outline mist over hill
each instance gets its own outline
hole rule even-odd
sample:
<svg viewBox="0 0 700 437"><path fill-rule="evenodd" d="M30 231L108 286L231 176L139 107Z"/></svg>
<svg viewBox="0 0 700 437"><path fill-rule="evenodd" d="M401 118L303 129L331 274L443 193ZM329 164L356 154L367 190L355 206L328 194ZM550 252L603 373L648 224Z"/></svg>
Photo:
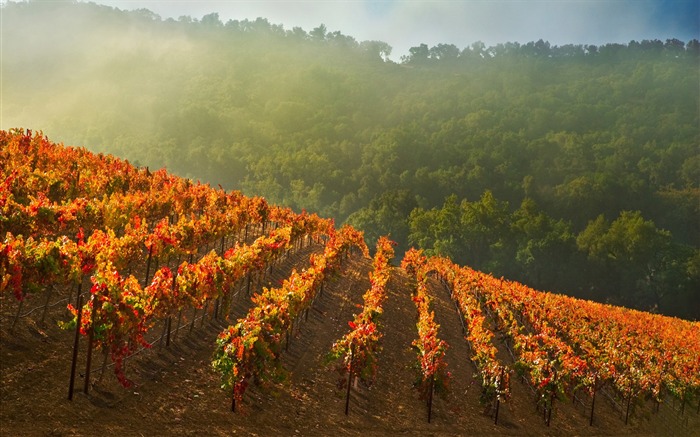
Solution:
<svg viewBox="0 0 700 437"><path fill-rule="evenodd" d="M170 171L299 209L306 209L364 229L369 241L387 232L405 248L412 244L470 266L527 283L534 287L695 319L700 318L700 115L699 41L635 41L625 44L552 46L544 40L488 46L478 42L462 49L450 44L414 46L400 64L387 60L392 47L380 41L360 41L321 26L310 30L286 28L263 19L222 22L215 12L200 18L163 19L146 10L128 12L94 4L41 2L3 4L2 129L22 127L41 130L55 140L113 154L152 168L167 167Z"/></svg>

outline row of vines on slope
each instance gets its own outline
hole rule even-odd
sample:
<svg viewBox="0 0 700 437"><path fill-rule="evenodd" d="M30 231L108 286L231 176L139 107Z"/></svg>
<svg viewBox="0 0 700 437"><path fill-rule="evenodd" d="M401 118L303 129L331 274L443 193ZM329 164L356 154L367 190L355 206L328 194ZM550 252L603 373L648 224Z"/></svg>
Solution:
<svg viewBox="0 0 700 437"><path fill-rule="evenodd" d="M380 237L377 242L375 255L373 259L373 269L370 273L370 287L363 296L363 302L362 312L354 316L354 320L348 322L351 330L340 339L333 344L329 357L329 361L337 361L336 369L339 374L339 388L346 387L346 394L345 415L349 413L350 390L354 379L359 378L368 385L373 382L377 371L377 359L376 355L379 349L378 343L382 336L378 326L378 318L383 312L382 306L386 297L386 285L389 279L391 271L390 263L394 256L393 242L386 237Z"/></svg>
<svg viewBox="0 0 700 437"><path fill-rule="evenodd" d="M419 337L412 343L417 353L418 379L416 385L419 389L421 399L427 401L428 421L431 422L433 397L434 393L443 393L447 390L450 374L447 370L447 364L444 359L448 344L438 337L439 326L434 319L434 312L430 310L431 298L427 289L427 284L429 269L426 257L421 252L411 248L405 255L400 266L416 281L416 288L413 297L418 313L418 321L416 325Z"/></svg>
<svg viewBox="0 0 700 437"><path fill-rule="evenodd" d="M482 396L481 401L485 403L493 401L495 405L494 412L494 423L498 424L498 415L500 404L510 398L510 380L511 368L497 359L498 350L494 344L494 332L489 328L487 319L480 307L480 303L470 289L469 278L464 275L462 269L446 258L440 257L431 257L429 261L430 268L438 274L450 292L451 297L456 304L458 312L464 321L465 335L472 352L471 359L481 379Z"/></svg>
<svg viewBox="0 0 700 437"><path fill-rule="evenodd" d="M222 388L231 393L231 409L235 412L237 402L241 401L244 394L251 381L261 384L277 381L284 378L285 372L281 365L280 356L282 352L283 336L289 344L289 334L300 318L310 308L322 289L325 278L339 268L343 257L347 256L353 247L357 247L368 257L368 250L361 233L348 226L344 226L338 231L331 231L322 256L311 255L311 267L301 272L293 271L289 278L278 288L264 288L262 292L253 298L254 307L250 309L246 317L222 331L217 340L212 365L221 375Z"/></svg>

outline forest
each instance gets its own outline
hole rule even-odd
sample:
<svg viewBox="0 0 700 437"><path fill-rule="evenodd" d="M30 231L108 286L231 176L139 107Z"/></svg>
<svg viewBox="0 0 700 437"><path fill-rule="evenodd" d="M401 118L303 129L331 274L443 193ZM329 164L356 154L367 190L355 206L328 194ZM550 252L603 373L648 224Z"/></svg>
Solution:
<svg viewBox="0 0 700 437"><path fill-rule="evenodd" d="M505 43L488 47L480 41L462 49L450 44L413 47L398 63L390 59L391 47L382 41L359 41L321 24L314 29L288 28L264 19L222 21L215 12L200 18L163 19L148 10L126 11L88 3L10 2L3 4L2 129L21 127L42 131L52 139L125 158L141 167L160 168L290 207L310 211L363 230L371 247L385 233L398 242L397 254L414 245L430 255L450 256L454 262L546 290L696 320L700 319L700 41L632 41L626 44L552 46L547 41Z"/></svg>

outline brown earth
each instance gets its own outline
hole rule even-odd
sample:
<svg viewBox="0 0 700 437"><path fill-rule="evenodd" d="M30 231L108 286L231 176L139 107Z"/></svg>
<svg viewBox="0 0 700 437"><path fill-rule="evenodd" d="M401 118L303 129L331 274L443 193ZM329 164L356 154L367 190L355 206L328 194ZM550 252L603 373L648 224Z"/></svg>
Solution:
<svg viewBox="0 0 700 437"><path fill-rule="evenodd" d="M43 298L29 299L23 312L38 308L10 329L18 305L9 294L0 297L0 366L2 386L0 392L0 435L5 436L45 435L128 436L210 435L292 436L327 435L513 436L534 435L574 436L579 435L699 435L700 423L692 407L677 419L671 405L664 405L659 413L653 413L649 402L635 406L629 426L607 398L597 400L594 426L588 426L589 411L581 405L565 401L556 402L550 428L544 425L541 412L536 412L533 394L516 376L512 377L512 398L499 409L499 423L494 425L493 410L479 403L480 391L457 313L445 289L434 280L430 285L440 335L450 346L446 357L452 377L449 394L434 401L432 423L427 423L427 407L413 387L415 353L410 346L416 335L416 310L411 298L411 281L396 267L388 284L388 296L379 325L383 335L376 382L368 388L360 384L352 389L349 416L344 414L345 392L337 388L338 375L324 362L333 342L343 336L369 285L370 260L355 257L345 262L340 273L330 279L306 320L300 324L282 358L289 375L286 382L273 387L250 387L235 414L230 411L230 401L210 363L216 336L229 322L212 319L211 308L205 319L191 323L192 312L185 311L180 330L168 348L161 342L127 360L126 371L135 384L127 390L118 384L110 366L100 381L89 387L88 395L82 392L85 377L77 376L74 399L67 401L73 333L57 328L57 321L68 320L64 302L51 308L42 327ZM322 249L318 245L291 256L273 270L272 285L287 277L292 269L307 266L309 252ZM234 299L232 320L245 314L251 302L243 291ZM98 351L93 357L92 380L99 378L103 355ZM85 368L85 340L81 338L78 368L81 376ZM153 327L152 340L162 335L162 323ZM504 349L500 349L503 360L512 360Z"/></svg>

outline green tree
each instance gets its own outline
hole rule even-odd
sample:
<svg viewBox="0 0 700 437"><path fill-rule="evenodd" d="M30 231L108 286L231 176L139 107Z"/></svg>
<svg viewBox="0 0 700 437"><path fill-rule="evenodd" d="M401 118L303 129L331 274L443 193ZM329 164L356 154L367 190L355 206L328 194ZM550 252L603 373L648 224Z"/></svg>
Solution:
<svg viewBox="0 0 700 437"><path fill-rule="evenodd" d="M518 268L516 275L524 282L543 289L561 289L571 293L577 291L580 278L572 274L576 260L576 242L570 223L561 220L556 220L539 210L532 199L525 198L519 209L514 212L511 221L511 231L517 243L515 258Z"/></svg>
<svg viewBox="0 0 700 437"><path fill-rule="evenodd" d="M510 215L508 202L496 200L491 191L487 190L482 195L478 202L462 202L460 224L463 231L461 235L463 245L459 258L466 260L468 264L499 275L503 274L508 270L508 266L512 261L512 240L510 230Z"/></svg>
<svg viewBox="0 0 700 437"><path fill-rule="evenodd" d="M312 40L320 41L324 41L326 38L327 32L327 28L324 24L320 24L320 25L309 32L309 35Z"/></svg>
<svg viewBox="0 0 700 437"><path fill-rule="evenodd" d="M405 63L419 64L423 64L427 62L430 54L430 50L426 44L421 44L418 46L409 48L409 56L403 56L402 59Z"/></svg>
<svg viewBox="0 0 700 437"><path fill-rule="evenodd" d="M601 295L614 295L621 304L632 306L637 305L647 309L658 308L664 291L659 276L665 269L672 245L671 233L658 229L651 220L645 220L639 211L623 211L617 219L610 223L601 215L584 229L577 238L577 244L580 250L585 253L601 274L603 281L595 281L594 286L600 289Z"/></svg>
<svg viewBox="0 0 700 437"><path fill-rule="evenodd" d="M509 262L509 253L512 249L510 230L510 215L507 202L496 200L490 191L485 191L477 202L470 202L464 200L459 203L456 195L451 195L446 198L442 207L429 210L418 208L411 212L409 220L410 233L408 237L409 243L425 249L427 253L450 257L457 262L498 274L506 273Z"/></svg>
<svg viewBox="0 0 700 437"><path fill-rule="evenodd" d="M409 244L425 249L427 254L450 257L454 260L461 260L462 251L460 247L462 242L461 233L461 207L455 194L446 198L442 207L428 210L417 208L411 211L409 218L409 228L410 232L408 238Z"/></svg>
<svg viewBox="0 0 700 437"><path fill-rule="evenodd" d="M387 235L399 244L396 249L397 253L404 253L408 248L407 244L409 231L409 214L417 205L409 190L395 190L385 192L370 202L369 206L361 209L348 217L347 222L356 228L364 230L369 245L375 244L380 236Z"/></svg>

